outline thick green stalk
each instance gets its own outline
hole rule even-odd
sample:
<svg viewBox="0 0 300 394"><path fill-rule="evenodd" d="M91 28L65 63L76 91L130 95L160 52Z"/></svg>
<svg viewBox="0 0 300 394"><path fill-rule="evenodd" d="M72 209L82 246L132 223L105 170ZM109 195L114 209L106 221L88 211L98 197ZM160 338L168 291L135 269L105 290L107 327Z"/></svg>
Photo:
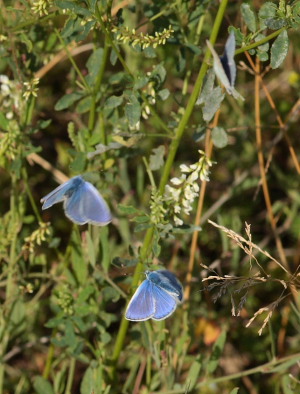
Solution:
<svg viewBox="0 0 300 394"><path fill-rule="evenodd" d="M265 43L278 36L282 31L286 30L286 27L284 27L274 32L260 40L256 42L240 48L235 51L235 55L246 52L259 46L264 44Z"/></svg>
<svg viewBox="0 0 300 394"><path fill-rule="evenodd" d="M178 147L193 110L201 89L204 77L208 67L207 63L210 57L210 51L206 50L205 56L191 95L187 104L186 109L176 131L175 137L171 143L167 160L165 164L159 187L159 191L162 195L168 181L171 170ZM132 281L132 289L136 288L140 279L140 275L144 270L144 261L146 260L152 240L154 229L150 228L146 233L143 245L140 254L140 260L136 267ZM121 351L123 346L129 322L123 316L117 337L112 358L112 362L115 369ZM218 34L223 17L228 1L229 0L222 0L213 26L210 38L210 42L214 45Z"/></svg>

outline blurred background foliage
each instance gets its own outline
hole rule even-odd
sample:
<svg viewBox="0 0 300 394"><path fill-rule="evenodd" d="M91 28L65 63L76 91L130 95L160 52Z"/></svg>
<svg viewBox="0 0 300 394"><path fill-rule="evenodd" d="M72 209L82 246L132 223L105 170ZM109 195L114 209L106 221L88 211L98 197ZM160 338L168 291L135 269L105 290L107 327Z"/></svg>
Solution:
<svg viewBox="0 0 300 394"><path fill-rule="evenodd" d="M0 172L1 177L0 232L1 277L0 282L0 393L182 393L293 393L299 391L299 266L300 246L299 195L300 39L300 1L152 1L73 0L1 1L0 30ZM185 301L167 321L134 323L124 321L124 308L145 269L169 268L185 286ZM42 213L39 200L61 183L80 173L97 187L110 206L114 219L108 227L78 226L67 220L60 205ZM211 70L212 60L205 42L209 37L217 52L222 55L229 31L234 31L237 44L235 59L238 67L236 88L246 101L238 101L221 89ZM199 163L199 198L188 198L189 215L174 212L174 201L165 198L165 186L182 175L182 164L188 166ZM210 169L209 181L201 171Z"/></svg>

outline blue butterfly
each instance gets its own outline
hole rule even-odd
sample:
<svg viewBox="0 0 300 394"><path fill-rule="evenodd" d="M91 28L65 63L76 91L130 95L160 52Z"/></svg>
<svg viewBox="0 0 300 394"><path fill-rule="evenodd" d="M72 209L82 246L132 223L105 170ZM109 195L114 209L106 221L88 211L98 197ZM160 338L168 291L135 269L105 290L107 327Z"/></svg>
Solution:
<svg viewBox="0 0 300 394"><path fill-rule="evenodd" d="M220 58L217 54L209 41L206 41L209 48L213 56L214 61L213 65L215 73L220 81L224 86L228 94L233 95L234 98L244 100L244 99L234 88L236 76L236 65L234 61L234 57L235 49L236 45L234 32L232 31L229 36L225 45L225 49L224 53Z"/></svg>
<svg viewBox="0 0 300 394"><path fill-rule="evenodd" d="M106 203L95 187L91 183L87 182L80 176L76 176L58 187L40 200L43 204L42 209L46 209L59 202L64 201L64 208L66 216L75 223L82 225L86 223L90 223L99 226L103 226L111 222L112 218L110 211Z"/></svg>
<svg viewBox="0 0 300 394"><path fill-rule="evenodd" d="M138 321L144 321L151 318L155 320L162 320L170 316L175 310L178 304L180 304L183 300L183 289L181 284L173 273L166 270L160 270L156 271L146 271L146 278L137 289L129 303L126 310L125 317L127 320Z"/></svg>

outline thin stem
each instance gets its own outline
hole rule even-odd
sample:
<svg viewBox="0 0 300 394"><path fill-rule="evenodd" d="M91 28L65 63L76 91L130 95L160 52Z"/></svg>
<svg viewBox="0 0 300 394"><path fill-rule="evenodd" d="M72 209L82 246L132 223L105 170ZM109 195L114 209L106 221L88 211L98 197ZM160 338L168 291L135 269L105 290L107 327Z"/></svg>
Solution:
<svg viewBox="0 0 300 394"><path fill-rule="evenodd" d="M95 123L96 113L97 95L100 89L102 82L106 65L108 56L109 48L107 41L106 39L105 41L101 66L100 66L94 89L93 88L91 108L89 115L88 127L90 131L90 132L94 129Z"/></svg>
<svg viewBox="0 0 300 394"><path fill-rule="evenodd" d="M192 113L201 89L202 85L208 66L208 61L211 55L209 50L206 48L205 56L192 92L183 115L179 124L174 138L171 143L167 160L164 167L162 176L159 187L160 194L163 194L166 185L168 181L177 150L184 132ZM140 254L140 260L136 266L131 286L132 289L136 288L140 279L140 275L143 270L144 262L147 258L149 249L151 244L154 231L153 227L147 230ZM129 323L129 321L123 316L117 337L112 357L113 371L114 372L117 362L123 346ZM210 42L214 45L222 22L225 10L227 6L228 0L222 0L219 6L218 12L215 19L210 38Z"/></svg>
<svg viewBox="0 0 300 394"><path fill-rule="evenodd" d="M42 220L41 216L34 199L29 186L28 181L28 176L27 172L25 168L23 168L22 171L23 178L25 186L26 191L31 204L33 210L39 222L42 222Z"/></svg>
<svg viewBox="0 0 300 394"><path fill-rule="evenodd" d="M258 159L262 184L263 192L267 209L268 215L275 239L278 252L282 263L284 267L288 269L288 264L286 259L281 241L277 233L276 222L273 213L272 209L272 205L267 182L266 176L264 168L265 168L263 153L262 144L261 126L260 105L260 80L259 76L260 68L260 63L258 57L256 59L255 89L255 120L256 138L258 153Z"/></svg>
<svg viewBox="0 0 300 394"><path fill-rule="evenodd" d="M73 356L70 361L70 363L68 377L65 392L65 394L70 394L73 392L71 391L74 378L75 369L76 361L76 360Z"/></svg>
<svg viewBox="0 0 300 394"><path fill-rule="evenodd" d="M282 31L286 30L286 27L284 27L274 32L260 40L256 42L245 46L240 48L235 51L235 55L237 55L246 52L259 46L264 44L265 43L278 36Z"/></svg>
<svg viewBox="0 0 300 394"><path fill-rule="evenodd" d="M156 189L156 186L154 178L151 170L146 158L144 157L143 156L143 161L145 165L147 173L148 173L149 178L151 186L154 189Z"/></svg>
<svg viewBox="0 0 300 394"><path fill-rule="evenodd" d="M187 284L185 288L184 297L187 301L190 295L192 274L195 260L196 249L197 245L199 231L195 230L193 233L190 251L190 256L188 266L188 270L186 278L186 282ZM200 193L198 203L196 216L194 224L197 228L200 224L200 222L204 203L204 199L207 185L207 180L202 181ZM211 125L206 134L205 153L208 158L210 158L212 153L211 133L211 129L217 126L220 114L220 110L218 110ZM187 306L187 302L185 305Z"/></svg>
<svg viewBox="0 0 300 394"><path fill-rule="evenodd" d="M71 54L68 47L67 46L61 36L58 30L56 29L54 29L55 32L60 42L64 48L67 54L68 58L72 65L78 76L82 82L87 92L90 92L90 88L87 83L81 72L78 67Z"/></svg>
<svg viewBox="0 0 300 394"><path fill-rule="evenodd" d="M8 265L8 269L5 299L3 310L5 310L8 315L10 315L11 310L13 303L13 296L15 288L14 278L14 274L16 258L16 252L18 231L15 231L11 243L10 248L10 252ZM18 221L17 203L16 194L16 189L17 179L15 175L12 175L12 182L10 202L11 221L14 227ZM5 355L9 339L9 331L6 325L6 321L4 318L2 328L2 337L0 347L0 356L2 360ZM4 362L0 362L0 394L3 393L5 365Z"/></svg>
<svg viewBox="0 0 300 394"><path fill-rule="evenodd" d="M259 76L260 82L261 84L271 107L274 111L276 116L277 121L280 127L283 131L284 138L285 138L290 151L291 156L295 167L298 173L299 175L300 173L300 167L298 159L293 146L292 145L290 140L285 130L286 128L277 109L274 101L271 95L270 94L268 89L261 76L260 74ZM255 72L255 66L253 61L249 54L246 52L245 54L254 72Z"/></svg>
<svg viewBox="0 0 300 394"><path fill-rule="evenodd" d="M43 372L43 375L42 375L44 379L48 379L51 371L52 363L54 355L55 346L51 343L48 350L46 362ZM54 338L56 334L57 330L58 329L54 329L52 333L51 338Z"/></svg>

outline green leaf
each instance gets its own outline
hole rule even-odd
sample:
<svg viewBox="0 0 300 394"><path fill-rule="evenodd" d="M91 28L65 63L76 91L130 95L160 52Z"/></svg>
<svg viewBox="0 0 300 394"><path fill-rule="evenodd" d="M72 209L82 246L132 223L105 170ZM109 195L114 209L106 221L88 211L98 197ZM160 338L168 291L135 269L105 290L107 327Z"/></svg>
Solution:
<svg viewBox="0 0 300 394"><path fill-rule="evenodd" d="M268 51L270 46L269 43L270 42L267 42L263 44L259 46L258 45L258 49L263 52L267 52ZM257 34L257 36L255 38L255 42L257 42L265 38L265 35L263 34Z"/></svg>
<svg viewBox="0 0 300 394"><path fill-rule="evenodd" d="M162 64L158 64L154 69L151 74L151 79L155 80L157 82L158 86L162 85L165 80L166 76L166 71L163 65Z"/></svg>
<svg viewBox="0 0 300 394"><path fill-rule="evenodd" d="M142 216L137 216L132 219L133 222L140 223L144 223L149 222L150 218L149 220L149 216L144 215Z"/></svg>
<svg viewBox="0 0 300 394"><path fill-rule="evenodd" d="M213 89L215 78L215 73L212 67L207 73L205 77L203 87L196 103L198 105L204 104L206 99L212 91Z"/></svg>
<svg viewBox="0 0 300 394"><path fill-rule="evenodd" d="M1 111L0 114L0 128L1 128L6 131L8 130L8 126L9 122L5 116Z"/></svg>
<svg viewBox="0 0 300 394"><path fill-rule="evenodd" d="M255 32L256 30L256 18L255 14L251 9L249 4L247 3L243 3L241 6L241 12L244 20L248 28L251 32Z"/></svg>
<svg viewBox="0 0 300 394"><path fill-rule="evenodd" d="M212 139L214 146L216 146L218 148L224 148L228 143L228 139L226 131L221 127L214 127L212 130Z"/></svg>
<svg viewBox="0 0 300 394"><path fill-rule="evenodd" d="M82 152L77 152L73 161L70 166L70 167L73 171L77 173L81 173L84 171L86 164L86 153Z"/></svg>
<svg viewBox="0 0 300 394"><path fill-rule="evenodd" d="M276 16L276 12L277 8L275 4L271 2L265 2L261 7L258 14L260 22L260 27L261 29L265 29L266 27L265 21L268 19L273 18Z"/></svg>
<svg viewBox="0 0 300 394"><path fill-rule="evenodd" d="M283 394L293 394L296 392L295 388L296 388L295 386L297 383L291 379L291 377L287 374L285 374L281 379L281 385L283 390Z"/></svg>
<svg viewBox="0 0 300 394"><path fill-rule="evenodd" d="M265 20L265 25L269 28L273 30L277 30L283 28L281 27L287 26L288 22L285 18L270 18Z"/></svg>
<svg viewBox="0 0 300 394"><path fill-rule="evenodd" d="M65 0L59 0L55 1L55 3L59 8L73 11L75 14L90 17L92 17L92 15L90 11L88 9L81 7L74 2Z"/></svg>
<svg viewBox="0 0 300 394"><path fill-rule="evenodd" d="M281 32L274 42L271 48L271 67L274 69L278 68L281 65L285 58L288 52L289 42L288 35L286 30L282 31L284 32Z"/></svg>
<svg viewBox="0 0 300 394"><path fill-rule="evenodd" d="M132 206L128 206L120 204L119 203L118 208L121 214L122 213L127 215L136 214L140 214L141 212L141 211Z"/></svg>
<svg viewBox="0 0 300 394"><path fill-rule="evenodd" d="M120 293L114 288L110 286L107 286L103 288L101 294L103 295L103 299L106 301L108 301L117 302L120 298Z"/></svg>
<svg viewBox="0 0 300 394"><path fill-rule="evenodd" d="M34 378L33 388L34 387L36 394L54 394L54 391L50 382L41 376L38 376Z"/></svg>
<svg viewBox="0 0 300 394"><path fill-rule="evenodd" d="M235 387L235 388L231 390L230 394L237 394L239 390L239 387Z"/></svg>
<svg viewBox="0 0 300 394"><path fill-rule="evenodd" d="M102 393L103 392L102 385L103 384L102 379L102 368L99 366L95 367L92 365L87 368L87 369L85 373L81 382L80 389L80 394Z"/></svg>
<svg viewBox="0 0 300 394"><path fill-rule="evenodd" d="M92 100L91 96L86 96L88 97L85 97L81 100L79 102L76 107L76 111L81 114L84 113L88 112L90 110L92 102Z"/></svg>
<svg viewBox="0 0 300 394"><path fill-rule="evenodd" d="M213 347L211 355L206 369L209 374L212 374L216 369L219 363L219 360L221 356L225 344L226 338L226 333L227 332L223 331L215 343Z"/></svg>
<svg viewBox="0 0 300 394"><path fill-rule="evenodd" d="M163 89L158 92L158 96L164 101L169 97L170 93L170 91L166 88L164 89Z"/></svg>
<svg viewBox="0 0 300 394"><path fill-rule="evenodd" d="M77 302L81 303L87 301L90 296L94 293L96 289L92 285L88 285L80 292L78 297Z"/></svg>
<svg viewBox="0 0 300 394"><path fill-rule="evenodd" d="M90 81L88 81L92 83L95 82L101 66L103 57L103 50L102 48L98 48L92 53L88 60L86 65L88 69L90 77Z"/></svg>
<svg viewBox="0 0 300 394"><path fill-rule="evenodd" d="M134 232L138 232L143 231L147 229L152 227L154 225L151 223L140 223L142 224L138 224L136 227L135 225Z"/></svg>
<svg viewBox="0 0 300 394"><path fill-rule="evenodd" d="M116 51L113 48L110 53L110 62L112 66L115 66L117 62L118 58Z"/></svg>
<svg viewBox="0 0 300 394"><path fill-rule="evenodd" d="M105 103L105 107L111 109L117 108L119 106L123 103L123 96L117 96L113 95L108 98Z"/></svg>
<svg viewBox="0 0 300 394"><path fill-rule="evenodd" d="M68 94L67 94L60 98L55 105L55 110L58 111L66 109L71 107L72 103L73 104L81 98L82 98L82 93L76 92Z"/></svg>
<svg viewBox="0 0 300 394"><path fill-rule="evenodd" d="M189 391L193 389L196 385L199 375L200 374L202 365L201 360L201 356L197 356L197 357L194 362L193 362L186 378L186 383Z"/></svg>
<svg viewBox="0 0 300 394"><path fill-rule="evenodd" d="M164 145L160 145L159 147L153 149L152 151L152 155L150 155L150 161L149 165L151 170L154 171L159 169L160 168L164 165L164 161L165 149Z"/></svg>
<svg viewBox="0 0 300 394"><path fill-rule="evenodd" d="M215 87L211 92L205 99L205 104L203 108L202 109L203 115L203 119L207 122L209 122L220 107L221 104L225 96L225 95L220 87Z"/></svg>
<svg viewBox="0 0 300 394"><path fill-rule="evenodd" d="M112 262L112 264L118 267L129 267L136 266L139 260L137 259L127 259L119 257L115 257Z"/></svg>
<svg viewBox="0 0 300 394"><path fill-rule="evenodd" d="M129 101L125 107L125 114L128 121L130 127L134 128L140 120L141 114L141 106L137 97L136 94L132 93L128 96Z"/></svg>

